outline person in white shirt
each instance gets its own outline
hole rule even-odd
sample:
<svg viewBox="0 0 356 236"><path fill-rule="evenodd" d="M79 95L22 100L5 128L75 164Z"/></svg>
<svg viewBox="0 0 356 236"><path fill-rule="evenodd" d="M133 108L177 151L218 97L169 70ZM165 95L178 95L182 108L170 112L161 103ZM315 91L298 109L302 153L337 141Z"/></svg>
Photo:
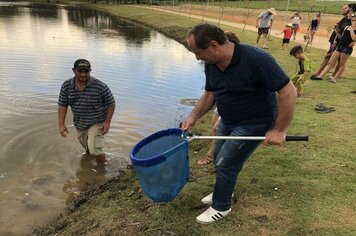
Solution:
<svg viewBox="0 0 356 236"><path fill-rule="evenodd" d="M269 30L272 25L273 21L273 15L275 15L277 14L275 9L274 8L270 8L263 12L257 17L256 22L256 27L258 30L258 34L255 47L258 47L258 44L262 34L263 36L263 47L264 49L268 49L267 45L266 45L268 33L269 33Z"/></svg>
<svg viewBox="0 0 356 236"><path fill-rule="evenodd" d="M290 18L292 19L293 33L293 40L297 39L296 38L297 31L299 30L300 20L301 22L302 18L299 11L298 11Z"/></svg>

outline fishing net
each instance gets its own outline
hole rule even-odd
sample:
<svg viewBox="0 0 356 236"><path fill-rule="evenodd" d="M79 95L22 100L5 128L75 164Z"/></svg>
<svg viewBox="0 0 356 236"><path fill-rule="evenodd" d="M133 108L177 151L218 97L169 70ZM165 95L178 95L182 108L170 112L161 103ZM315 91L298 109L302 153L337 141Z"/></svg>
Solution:
<svg viewBox="0 0 356 236"><path fill-rule="evenodd" d="M182 133L182 129L167 129L155 133L145 138L135 145L130 154L131 160L143 192L155 202L168 202L174 199L185 185L189 178L188 142L181 137Z"/></svg>

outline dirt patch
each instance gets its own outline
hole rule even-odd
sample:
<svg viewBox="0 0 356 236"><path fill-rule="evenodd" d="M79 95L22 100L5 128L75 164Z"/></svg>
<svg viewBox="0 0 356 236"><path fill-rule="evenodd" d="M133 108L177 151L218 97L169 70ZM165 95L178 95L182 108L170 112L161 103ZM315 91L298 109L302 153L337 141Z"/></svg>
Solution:
<svg viewBox="0 0 356 236"><path fill-rule="evenodd" d="M81 213L81 211L91 208L91 204L95 205L95 203L101 202L103 195L111 201L113 201L124 198L132 198L134 201L140 198L144 195L139 188L137 181L131 168L129 166L128 169L121 173L116 177L109 180L104 184L100 185L92 184L87 186L84 191L71 202L67 207L64 213L52 219L43 226L36 226L33 233L35 235L52 235L56 233L65 232L70 229L70 235L86 235L89 229L98 228L102 228L102 223L99 221L89 217L82 219L78 222L78 217ZM111 222L101 231L107 233L107 235L117 235L118 231L122 235L133 235L138 232L143 232L147 227L143 223L137 222L132 222L122 214L119 221ZM144 204L140 204L141 211L147 210L148 206ZM111 202L107 201L105 202L108 204Z"/></svg>

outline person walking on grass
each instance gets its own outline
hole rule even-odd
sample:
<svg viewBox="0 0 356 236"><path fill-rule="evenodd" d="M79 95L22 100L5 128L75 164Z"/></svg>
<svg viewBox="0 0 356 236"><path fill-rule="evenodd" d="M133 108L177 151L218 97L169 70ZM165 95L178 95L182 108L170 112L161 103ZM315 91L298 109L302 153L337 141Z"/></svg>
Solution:
<svg viewBox="0 0 356 236"><path fill-rule="evenodd" d="M261 37L262 34L263 36L263 47L264 49L268 49L267 45L266 45L268 33L269 33L269 30L273 23L273 15L276 15L277 13L275 9L274 8L270 8L263 12L257 17L256 22L256 27L258 30L258 35L256 41L256 45L255 45L257 48Z"/></svg>
<svg viewBox="0 0 356 236"><path fill-rule="evenodd" d="M292 19L293 33L293 40L295 40L296 39L297 31L299 31L300 23L302 19L302 18L299 11L298 11L289 19Z"/></svg>
<svg viewBox="0 0 356 236"><path fill-rule="evenodd" d="M312 80L320 80L320 77L318 77L323 70L324 70L332 55L336 48L337 43L340 41L341 35L343 31L346 26L351 25L351 17L352 15L356 10L355 8L356 4L347 4L349 5L344 5L342 8L341 13L344 17L334 26L334 30L329 39L330 47L324 58L324 59L319 68L310 78ZM339 64L337 61L335 68L331 68L334 69L334 73L336 74L339 68Z"/></svg>
<svg viewBox="0 0 356 236"><path fill-rule="evenodd" d="M264 145L280 145L284 142L287 130L292 118L296 101L296 90L288 77L272 56L260 49L249 45L236 43L227 40L226 35L219 27L205 23L197 25L190 30L187 35L188 46L197 59L205 62L205 73L206 77L205 90L199 101L191 113L182 123L182 130L187 131L206 113L216 104L221 119L217 129L217 136L265 136ZM231 211L231 198L233 194L237 177L245 162L259 145L260 141L215 140L214 161L216 173L216 180L213 192L202 199L202 203L212 205L196 218L197 222L204 224L212 223L228 215ZM279 95L278 103L276 93Z"/></svg>
<svg viewBox="0 0 356 236"><path fill-rule="evenodd" d="M287 24L285 29L281 32L280 33L276 33L276 35L282 34L283 32L284 36L283 34L282 44L282 48L283 50L287 50L287 47L290 41L290 39L293 33L292 26L292 24Z"/></svg>
<svg viewBox="0 0 356 236"><path fill-rule="evenodd" d="M315 18L313 19L312 20L309 27L308 28L308 35L310 35L309 43L311 46L315 35L315 34L319 27L321 22L321 13L319 10L316 14Z"/></svg>
<svg viewBox="0 0 356 236"><path fill-rule="evenodd" d="M61 86L58 102L58 120L59 132L62 137L67 137L68 131L65 122L68 106L71 108L73 115L73 120L77 133L77 138L88 154L95 157L97 163L101 165L106 163L105 153L103 151L103 143L104 135L109 132L111 120L115 109L115 100L108 86L104 83L90 75L91 70L91 66L88 60L84 59L78 59L74 64L73 70L74 77L67 80Z"/></svg>
<svg viewBox="0 0 356 236"><path fill-rule="evenodd" d="M297 95L299 98L302 94L302 88L305 81L311 71L311 60L304 54L302 46L294 46L290 51L290 55L296 57L294 58L298 59L299 71L291 77L291 79L297 91Z"/></svg>
<svg viewBox="0 0 356 236"><path fill-rule="evenodd" d="M217 140L213 139L209 150L206 155L206 156L201 159L200 158L197 162L198 165L207 165L213 162L214 160L213 156L214 156L215 143L216 141ZM213 113L212 120L212 124L213 126L212 131L213 135L216 135L217 128L219 123L220 117L218 113L217 108L215 108Z"/></svg>
<svg viewBox="0 0 356 236"><path fill-rule="evenodd" d="M332 55L328 63L325 68L319 75L320 76L315 76L315 80L316 79L322 80L323 76L328 73L331 68L334 68L337 62L339 63L339 68L335 74L335 72L329 77L329 81L333 83L336 83L337 78L342 74L345 68L347 60L352 53L353 51L353 47L355 43L356 39L356 16L354 13L351 18L351 26L349 26L345 27L340 40L336 47L335 51Z"/></svg>

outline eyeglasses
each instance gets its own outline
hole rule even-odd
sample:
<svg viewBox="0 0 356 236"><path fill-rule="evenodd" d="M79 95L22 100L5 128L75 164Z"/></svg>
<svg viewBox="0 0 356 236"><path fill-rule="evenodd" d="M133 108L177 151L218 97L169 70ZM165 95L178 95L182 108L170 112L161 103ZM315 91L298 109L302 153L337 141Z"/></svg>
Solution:
<svg viewBox="0 0 356 236"><path fill-rule="evenodd" d="M90 71L90 69L89 69L83 68L85 69L78 69L78 72L81 73L89 73Z"/></svg>

